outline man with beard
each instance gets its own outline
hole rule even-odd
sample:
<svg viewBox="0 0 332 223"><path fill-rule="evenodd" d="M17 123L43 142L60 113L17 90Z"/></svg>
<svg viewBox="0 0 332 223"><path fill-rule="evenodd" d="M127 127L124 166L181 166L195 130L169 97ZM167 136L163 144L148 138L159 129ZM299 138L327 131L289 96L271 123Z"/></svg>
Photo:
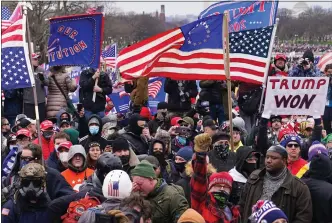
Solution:
<svg viewBox="0 0 332 223"><path fill-rule="evenodd" d="M2 212L1 221L7 223L23 223L48 222L47 206L50 201L50 199L46 191L46 185L45 180L46 176L46 172L43 166L37 163L29 163L20 170L19 173L20 178L19 181L19 188L16 192L14 198L5 203L2 208Z"/></svg>
<svg viewBox="0 0 332 223"><path fill-rule="evenodd" d="M269 70L269 76L288 76L288 68L286 64L287 60L286 55L279 53L275 55L275 58L274 63L271 64Z"/></svg>
<svg viewBox="0 0 332 223"><path fill-rule="evenodd" d="M115 156L119 157L121 161L123 166L123 170L129 174L129 176L131 172L139 162L139 160L133 150L131 149L127 140L123 138L119 137L116 139L115 139L112 145L112 152Z"/></svg>
<svg viewBox="0 0 332 223"><path fill-rule="evenodd" d="M273 145L278 144L278 139L279 131L280 131L282 126L281 124L281 120L282 120L281 116L271 116L270 120L271 124L271 128L268 131L268 139L272 146Z"/></svg>
<svg viewBox="0 0 332 223"><path fill-rule="evenodd" d="M285 213L289 220L289 222L296 223L311 223L312 215L312 205L310 192L307 186L300 180L297 177L293 176L287 168L287 161L288 155L286 149L278 144L270 147L267 151L265 159L265 168L254 171L248 178L240 198L239 204L241 208L241 212L242 222L247 222L252 212L252 206L259 200L270 200Z"/></svg>
<svg viewBox="0 0 332 223"><path fill-rule="evenodd" d="M147 138L144 136L142 136L143 130L146 126L146 122L143 117L142 117L138 114L134 114L130 117L129 122L129 124L127 128L125 128L125 133L121 134L121 136L127 140L131 146L136 155L144 154L147 154L149 148L149 144Z"/></svg>
<svg viewBox="0 0 332 223"><path fill-rule="evenodd" d="M232 192L230 196L230 202L234 204L235 205L237 205L240 199L240 196L247 180L250 175L254 170L259 169L259 167L260 161L259 163L260 154L256 152L251 148L253 147L242 146L237 150L236 155L236 163L234 168L229 171L229 174L232 176L233 180L233 188Z"/></svg>

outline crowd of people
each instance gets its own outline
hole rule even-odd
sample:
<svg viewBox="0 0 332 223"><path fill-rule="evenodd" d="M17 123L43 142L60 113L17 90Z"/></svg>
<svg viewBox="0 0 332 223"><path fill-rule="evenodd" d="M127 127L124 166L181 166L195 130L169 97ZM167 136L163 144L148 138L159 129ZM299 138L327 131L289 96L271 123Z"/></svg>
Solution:
<svg viewBox="0 0 332 223"><path fill-rule="evenodd" d="M200 92L195 81L166 79L164 89L168 96L168 102L159 102L156 114L152 115L148 107L148 77L142 77L125 84L125 91L131 95L131 105L127 114L113 113L113 101L107 97L112 91L112 83L107 73L85 68L80 75L80 103L75 108L67 102L68 93L76 90L77 86L61 66L52 67L50 75L46 76L38 67L38 55L33 56L40 124L40 140L38 136L32 89L17 89L4 91L5 98L1 122L2 143L1 192L2 211L1 220L5 223L59 222L70 223L100 222L207 223L221 222L226 223L328 223L332 221L332 64L327 65L323 73L315 67L313 52L306 51L295 67L288 68L285 54L277 54L270 67L269 76L311 77L326 76L330 79L324 116L258 114L258 106L262 90L261 85L246 83L233 83L232 110L232 127L229 123L227 88L224 81L201 80L199 84ZM44 90L44 86L48 86L48 95Z"/></svg>
<svg viewBox="0 0 332 223"><path fill-rule="evenodd" d="M288 53L294 52L297 53L302 53L306 51L307 50L311 50L314 52L319 53L323 53L328 52L332 50L332 45L330 44L317 44L299 43L295 43L291 41L287 42L279 42L275 44L273 49L274 49L275 52Z"/></svg>

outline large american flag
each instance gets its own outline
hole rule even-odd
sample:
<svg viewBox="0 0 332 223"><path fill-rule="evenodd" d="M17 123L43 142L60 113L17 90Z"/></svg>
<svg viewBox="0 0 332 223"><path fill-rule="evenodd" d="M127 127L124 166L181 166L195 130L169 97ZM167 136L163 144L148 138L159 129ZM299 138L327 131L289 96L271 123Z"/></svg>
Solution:
<svg viewBox="0 0 332 223"><path fill-rule="evenodd" d="M121 51L117 60L117 65L122 76L127 79L132 79L144 76L159 76L170 77L176 79L202 79L225 80L222 39L222 27L223 15L212 15L181 27L157 35L148 39L144 40ZM264 80L264 73L269 63L268 53L272 36L273 26L264 28L244 31L240 32L230 33L230 63L231 79L241 81L261 84Z"/></svg>
<svg viewBox="0 0 332 223"><path fill-rule="evenodd" d="M322 71L324 71L326 65L328 64L332 64L332 52L327 52L329 53L324 54L320 59L317 65L318 68Z"/></svg>
<svg viewBox="0 0 332 223"><path fill-rule="evenodd" d="M106 46L104 50L102 51L101 58L104 63L106 63L106 67L113 68L117 67L116 66L117 47L117 46L116 42L115 44L110 45Z"/></svg>
<svg viewBox="0 0 332 223"><path fill-rule="evenodd" d="M1 65L1 85L3 90L11 89L31 87L34 81L28 52L28 48L25 39L26 22L26 18L22 11L22 5L18 4L16 8L13 13L7 21L6 19L8 25L5 28L2 24L2 34L1 39L2 45L1 52L2 56Z"/></svg>
<svg viewBox="0 0 332 223"><path fill-rule="evenodd" d="M156 97L158 94L161 88L163 83L162 82L161 80L158 80L154 81L148 84L148 95L153 98L157 98ZM120 92L119 91L119 96L122 97L128 95L126 96L130 96L130 94L125 92L124 90Z"/></svg>
<svg viewBox="0 0 332 223"><path fill-rule="evenodd" d="M6 29L11 24L9 20L11 15L10 9L8 7L4 6L2 7L1 8L1 23L2 27L1 29L2 31Z"/></svg>

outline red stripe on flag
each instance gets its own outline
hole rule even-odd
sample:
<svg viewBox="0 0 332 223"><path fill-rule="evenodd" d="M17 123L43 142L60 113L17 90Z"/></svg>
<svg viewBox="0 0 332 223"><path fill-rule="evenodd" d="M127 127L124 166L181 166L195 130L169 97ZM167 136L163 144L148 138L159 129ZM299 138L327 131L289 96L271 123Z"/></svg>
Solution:
<svg viewBox="0 0 332 223"><path fill-rule="evenodd" d="M21 35L14 35L3 39L1 39L1 42L4 43L11 41L23 41L23 36Z"/></svg>

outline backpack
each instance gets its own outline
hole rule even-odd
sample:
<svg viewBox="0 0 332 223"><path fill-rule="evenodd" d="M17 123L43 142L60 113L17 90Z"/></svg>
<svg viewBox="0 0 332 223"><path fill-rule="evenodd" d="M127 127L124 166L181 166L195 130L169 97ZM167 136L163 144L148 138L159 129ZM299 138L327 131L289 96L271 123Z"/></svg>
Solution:
<svg viewBox="0 0 332 223"><path fill-rule="evenodd" d="M101 204L98 198L86 195L85 197L77 201L74 201L70 203L66 214L62 216L61 215L61 219L63 220L63 223L77 223L82 214L88 209L92 207L94 207Z"/></svg>

